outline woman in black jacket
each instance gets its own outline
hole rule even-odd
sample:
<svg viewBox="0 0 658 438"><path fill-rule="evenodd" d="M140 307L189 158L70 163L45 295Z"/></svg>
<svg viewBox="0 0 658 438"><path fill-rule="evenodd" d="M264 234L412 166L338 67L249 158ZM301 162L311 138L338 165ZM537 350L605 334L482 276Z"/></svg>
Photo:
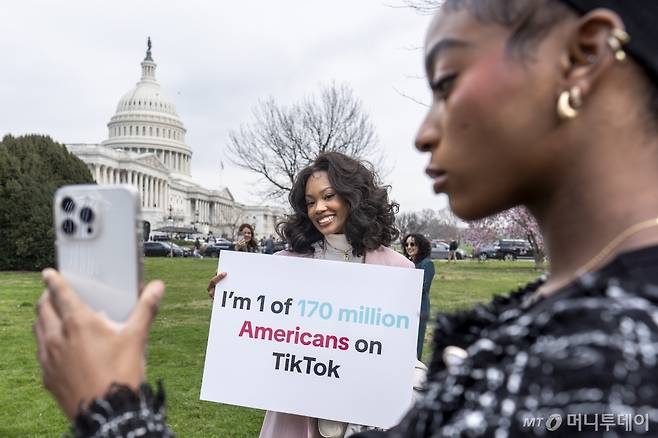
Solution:
<svg viewBox="0 0 658 438"><path fill-rule="evenodd" d="M537 219L545 238L551 262L550 275L471 311L439 316L434 337L434 352L424 396L395 428L385 433L369 433L363 437L439 437L450 436L487 437L550 436L602 436L607 429L610 436L656 435L658 431L658 182L658 29L654 21L658 13L657 1L569 0L446 0L429 28L425 44L425 67L434 100L417 134L416 148L432 155L427 170L436 193L447 193L453 213L464 219L478 219L518 205L525 205Z"/></svg>
<svg viewBox="0 0 658 438"><path fill-rule="evenodd" d="M427 324L430 314L430 291L432 282L435 275L435 267L431 257L431 245L427 238L420 234L416 233L412 233L405 236L403 240L403 254L414 263L415 267L423 270L423 282L421 298L420 317L417 346L417 359L421 360Z"/></svg>

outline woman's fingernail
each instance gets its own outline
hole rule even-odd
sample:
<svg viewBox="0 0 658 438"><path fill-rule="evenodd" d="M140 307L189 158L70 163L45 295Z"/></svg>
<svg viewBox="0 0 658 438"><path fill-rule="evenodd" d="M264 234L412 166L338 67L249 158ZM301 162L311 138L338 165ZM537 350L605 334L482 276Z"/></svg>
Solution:
<svg viewBox="0 0 658 438"><path fill-rule="evenodd" d="M52 268L44 268L46 269L42 270L42 279L44 280L48 280L52 275L54 271Z"/></svg>

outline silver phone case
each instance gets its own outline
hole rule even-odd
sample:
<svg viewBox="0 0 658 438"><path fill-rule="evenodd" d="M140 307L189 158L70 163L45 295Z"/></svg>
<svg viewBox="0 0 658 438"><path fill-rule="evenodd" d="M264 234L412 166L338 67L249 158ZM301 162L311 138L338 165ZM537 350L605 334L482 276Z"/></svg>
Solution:
<svg viewBox="0 0 658 438"><path fill-rule="evenodd" d="M116 321L125 321L129 316L136 303L142 283L142 226L139 220L140 206L138 191L133 187L126 185L101 186L97 185L70 185L59 188L54 197L54 222L56 238L55 242L57 263L59 271L84 302L97 311ZM87 224L83 219L83 208L90 208L94 216L93 220ZM62 207L66 197L73 201L73 207L67 201L68 212ZM64 223L68 219L76 225L73 232L71 222L67 222L68 232L64 231Z"/></svg>

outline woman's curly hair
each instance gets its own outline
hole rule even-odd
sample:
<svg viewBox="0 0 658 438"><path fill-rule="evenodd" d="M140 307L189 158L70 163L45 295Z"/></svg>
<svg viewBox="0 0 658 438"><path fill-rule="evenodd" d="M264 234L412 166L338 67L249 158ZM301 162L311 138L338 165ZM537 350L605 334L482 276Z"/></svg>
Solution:
<svg viewBox="0 0 658 438"><path fill-rule="evenodd" d="M354 255L359 257L369 250L374 250L382 246L389 246L399 235L399 231L394 227L395 215L400 207L397 203L389 201L388 194L389 186L380 185L378 178L371 165L337 152L329 152L318 156L313 163L300 171L296 177L288 198L294 213L287 217L286 221L279 224L279 232L287 241L292 251L302 254L313 253L313 243L323 240L323 236L314 225L308 216L306 201L306 185L309 177L315 172L326 171L332 187L345 202L349 210L344 229L347 240L352 246Z"/></svg>

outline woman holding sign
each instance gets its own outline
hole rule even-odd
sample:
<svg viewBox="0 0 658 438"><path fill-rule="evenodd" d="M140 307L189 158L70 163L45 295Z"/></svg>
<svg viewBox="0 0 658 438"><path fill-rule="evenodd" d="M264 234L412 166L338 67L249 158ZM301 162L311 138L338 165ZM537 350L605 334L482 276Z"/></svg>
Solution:
<svg viewBox="0 0 658 438"><path fill-rule="evenodd" d="M330 152L320 156L309 166L299 172L289 196L293 213L281 227L281 233L292 249L277 253L277 255L403 267L413 267L412 263L403 256L387 246L399 236L394 224L398 204L389 201L387 188L378 183L376 174L363 163L340 153ZM275 438L279 437L300 438L330 437L341 438L363 428L355 425L282 413L267 411L260 438ZM212 280L209 286L209 295L214 296L214 287L226 274L222 273Z"/></svg>

